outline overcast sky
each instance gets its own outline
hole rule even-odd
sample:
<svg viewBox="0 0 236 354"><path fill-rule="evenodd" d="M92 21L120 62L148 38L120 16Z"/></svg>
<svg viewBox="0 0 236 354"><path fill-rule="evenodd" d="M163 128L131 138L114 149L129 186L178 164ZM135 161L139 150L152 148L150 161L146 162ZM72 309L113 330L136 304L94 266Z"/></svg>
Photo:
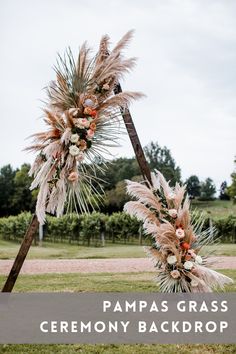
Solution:
<svg viewBox="0 0 236 354"><path fill-rule="evenodd" d="M52 67L55 62L57 52L63 53L64 49L70 45L75 53L85 39L96 51L101 35L108 33L113 44L129 29L135 29L135 37L125 54L138 57L137 66L122 84L124 89L143 91L148 97L131 105L131 112L142 144L145 145L152 140L157 141L171 149L172 154L181 169L183 180L195 173L202 179L210 176L218 186L224 180L230 181L230 176L234 167L233 162L236 150L236 1L224 0L135 0L105 0L94 1L86 0L0 0L0 37L1 45L0 68L0 102L1 118L0 141L1 146L0 166L10 163L16 168L24 162L33 162L34 155L21 151L29 143L24 139L29 135L42 130L45 126L41 118L41 101L45 96L43 89L54 76ZM133 156L133 150L127 137L122 143L122 147L115 151L116 156Z"/></svg>

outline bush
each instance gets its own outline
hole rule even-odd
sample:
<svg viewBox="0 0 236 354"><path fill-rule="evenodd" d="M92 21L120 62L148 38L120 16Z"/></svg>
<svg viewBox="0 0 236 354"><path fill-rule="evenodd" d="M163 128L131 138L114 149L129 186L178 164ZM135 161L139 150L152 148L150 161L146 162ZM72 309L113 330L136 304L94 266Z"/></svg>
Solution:
<svg viewBox="0 0 236 354"><path fill-rule="evenodd" d="M138 238L140 223L136 218L134 218L127 214L122 212L118 212L111 215L110 215L107 221L106 225L106 229L109 238L114 244L117 240L118 242L123 241L123 243L126 243Z"/></svg>
<svg viewBox="0 0 236 354"><path fill-rule="evenodd" d="M21 242L22 239L28 227L31 220L32 216L30 212L24 212L16 216L12 216L1 218L0 219L0 234L4 240L12 240L16 241Z"/></svg>
<svg viewBox="0 0 236 354"><path fill-rule="evenodd" d="M102 213L94 212L90 214L80 215L72 214L63 216L59 218L47 216L47 222L44 228L44 240L51 242L63 242L97 246L105 245L103 241L115 243L138 243L141 230L141 223L135 218L125 213L121 212L114 213L109 216ZM21 242L32 217L31 213L22 213L17 216L13 216L0 218L0 235L3 239ZM236 216L229 216L229 217L211 221L217 230L222 242L236 242ZM209 227L209 217L204 221L204 228ZM147 238L144 243L151 242Z"/></svg>
<svg viewBox="0 0 236 354"><path fill-rule="evenodd" d="M232 242L236 243L236 216L231 215L226 218L223 218L213 221L213 223L218 231L220 237L222 242Z"/></svg>
<svg viewBox="0 0 236 354"><path fill-rule="evenodd" d="M44 237L47 241L56 242L67 242L72 243L74 242L79 243L80 239L80 235L82 216L78 216L74 214L68 214L66 215L61 216L63 217L58 218L51 216L47 216L47 221L45 225L44 226Z"/></svg>

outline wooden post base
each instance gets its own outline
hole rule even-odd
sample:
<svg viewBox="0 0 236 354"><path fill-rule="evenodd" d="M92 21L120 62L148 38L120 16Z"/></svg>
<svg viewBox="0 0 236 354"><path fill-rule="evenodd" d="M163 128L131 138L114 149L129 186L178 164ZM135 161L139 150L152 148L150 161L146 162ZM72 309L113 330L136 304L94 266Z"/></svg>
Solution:
<svg viewBox="0 0 236 354"><path fill-rule="evenodd" d="M36 214L34 214L31 221L20 247L19 251L16 257L10 272L4 286L2 290L2 292L11 292L13 288L18 276L23 264L28 252L33 240L39 225L39 223Z"/></svg>

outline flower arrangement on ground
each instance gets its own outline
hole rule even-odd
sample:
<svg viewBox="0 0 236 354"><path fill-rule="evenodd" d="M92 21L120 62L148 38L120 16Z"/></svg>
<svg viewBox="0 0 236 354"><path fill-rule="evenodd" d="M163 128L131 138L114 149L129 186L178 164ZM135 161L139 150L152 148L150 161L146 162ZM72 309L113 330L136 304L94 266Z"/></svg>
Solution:
<svg viewBox="0 0 236 354"><path fill-rule="evenodd" d="M152 185L147 186L138 182L127 181L127 191L130 196L137 200L126 203L124 208L126 212L142 221L145 233L152 236L154 240L153 247L146 247L147 254L154 260L158 274L156 279L162 292L209 292L218 287L223 288L225 284L232 282L232 279L207 267L207 256L201 256L200 253L204 246L212 243L215 237L215 233L213 229L203 230L203 219L199 214L195 213L191 214L189 200L184 187L177 184L172 189L161 173L157 171L152 174Z"/></svg>
<svg viewBox="0 0 236 354"><path fill-rule="evenodd" d="M103 36L101 40L99 50L95 57L90 56L90 51L85 42L80 49L78 59L75 60L70 49L66 53L64 57L59 56L57 66L55 66L56 80L51 82L47 88L48 98L47 106L44 110L44 119L48 127L47 131L33 135L35 143L26 149L36 151L38 154L29 174L35 177L30 189L39 188L36 209L37 218L42 225L45 221L45 212L56 213L59 217L63 212L66 204L69 211L73 207L83 212L87 212L96 206L101 199L102 192L99 188L99 181L96 175L96 168L104 168L106 164L106 154L109 154L109 147L118 145L118 141L121 113L133 99L137 99L143 96L140 92L122 92L115 95L114 90L121 77L132 69L135 63L135 58L126 59L122 56L122 51L128 43L132 35L132 30L120 40L113 50L109 51L109 36Z"/></svg>

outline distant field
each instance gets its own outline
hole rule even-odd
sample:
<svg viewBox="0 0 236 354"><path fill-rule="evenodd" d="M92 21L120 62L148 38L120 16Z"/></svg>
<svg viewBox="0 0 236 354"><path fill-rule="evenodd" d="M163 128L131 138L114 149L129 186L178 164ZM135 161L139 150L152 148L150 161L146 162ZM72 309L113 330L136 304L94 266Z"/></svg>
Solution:
<svg viewBox="0 0 236 354"><path fill-rule="evenodd" d="M206 216L210 216L215 219L226 217L230 215L236 215L236 205L235 203L234 205L232 201L223 201L219 200L209 201L201 201L193 200L192 203L192 208L197 208L201 210L203 210Z"/></svg>
<svg viewBox="0 0 236 354"><path fill-rule="evenodd" d="M84 259L86 258L90 259L95 258L138 258L147 257L142 246L134 245L125 245L109 244L104 247L90 247L73 245L58 243L44 243L42 247L36 246L31 246L27 259ZM7 241L0 240L0 259L14 259L19 249L19 244ZM210 253L214 251L214 255L236 256L236 244L218 244L220 245L206 247L206 251Z"/></svg>

